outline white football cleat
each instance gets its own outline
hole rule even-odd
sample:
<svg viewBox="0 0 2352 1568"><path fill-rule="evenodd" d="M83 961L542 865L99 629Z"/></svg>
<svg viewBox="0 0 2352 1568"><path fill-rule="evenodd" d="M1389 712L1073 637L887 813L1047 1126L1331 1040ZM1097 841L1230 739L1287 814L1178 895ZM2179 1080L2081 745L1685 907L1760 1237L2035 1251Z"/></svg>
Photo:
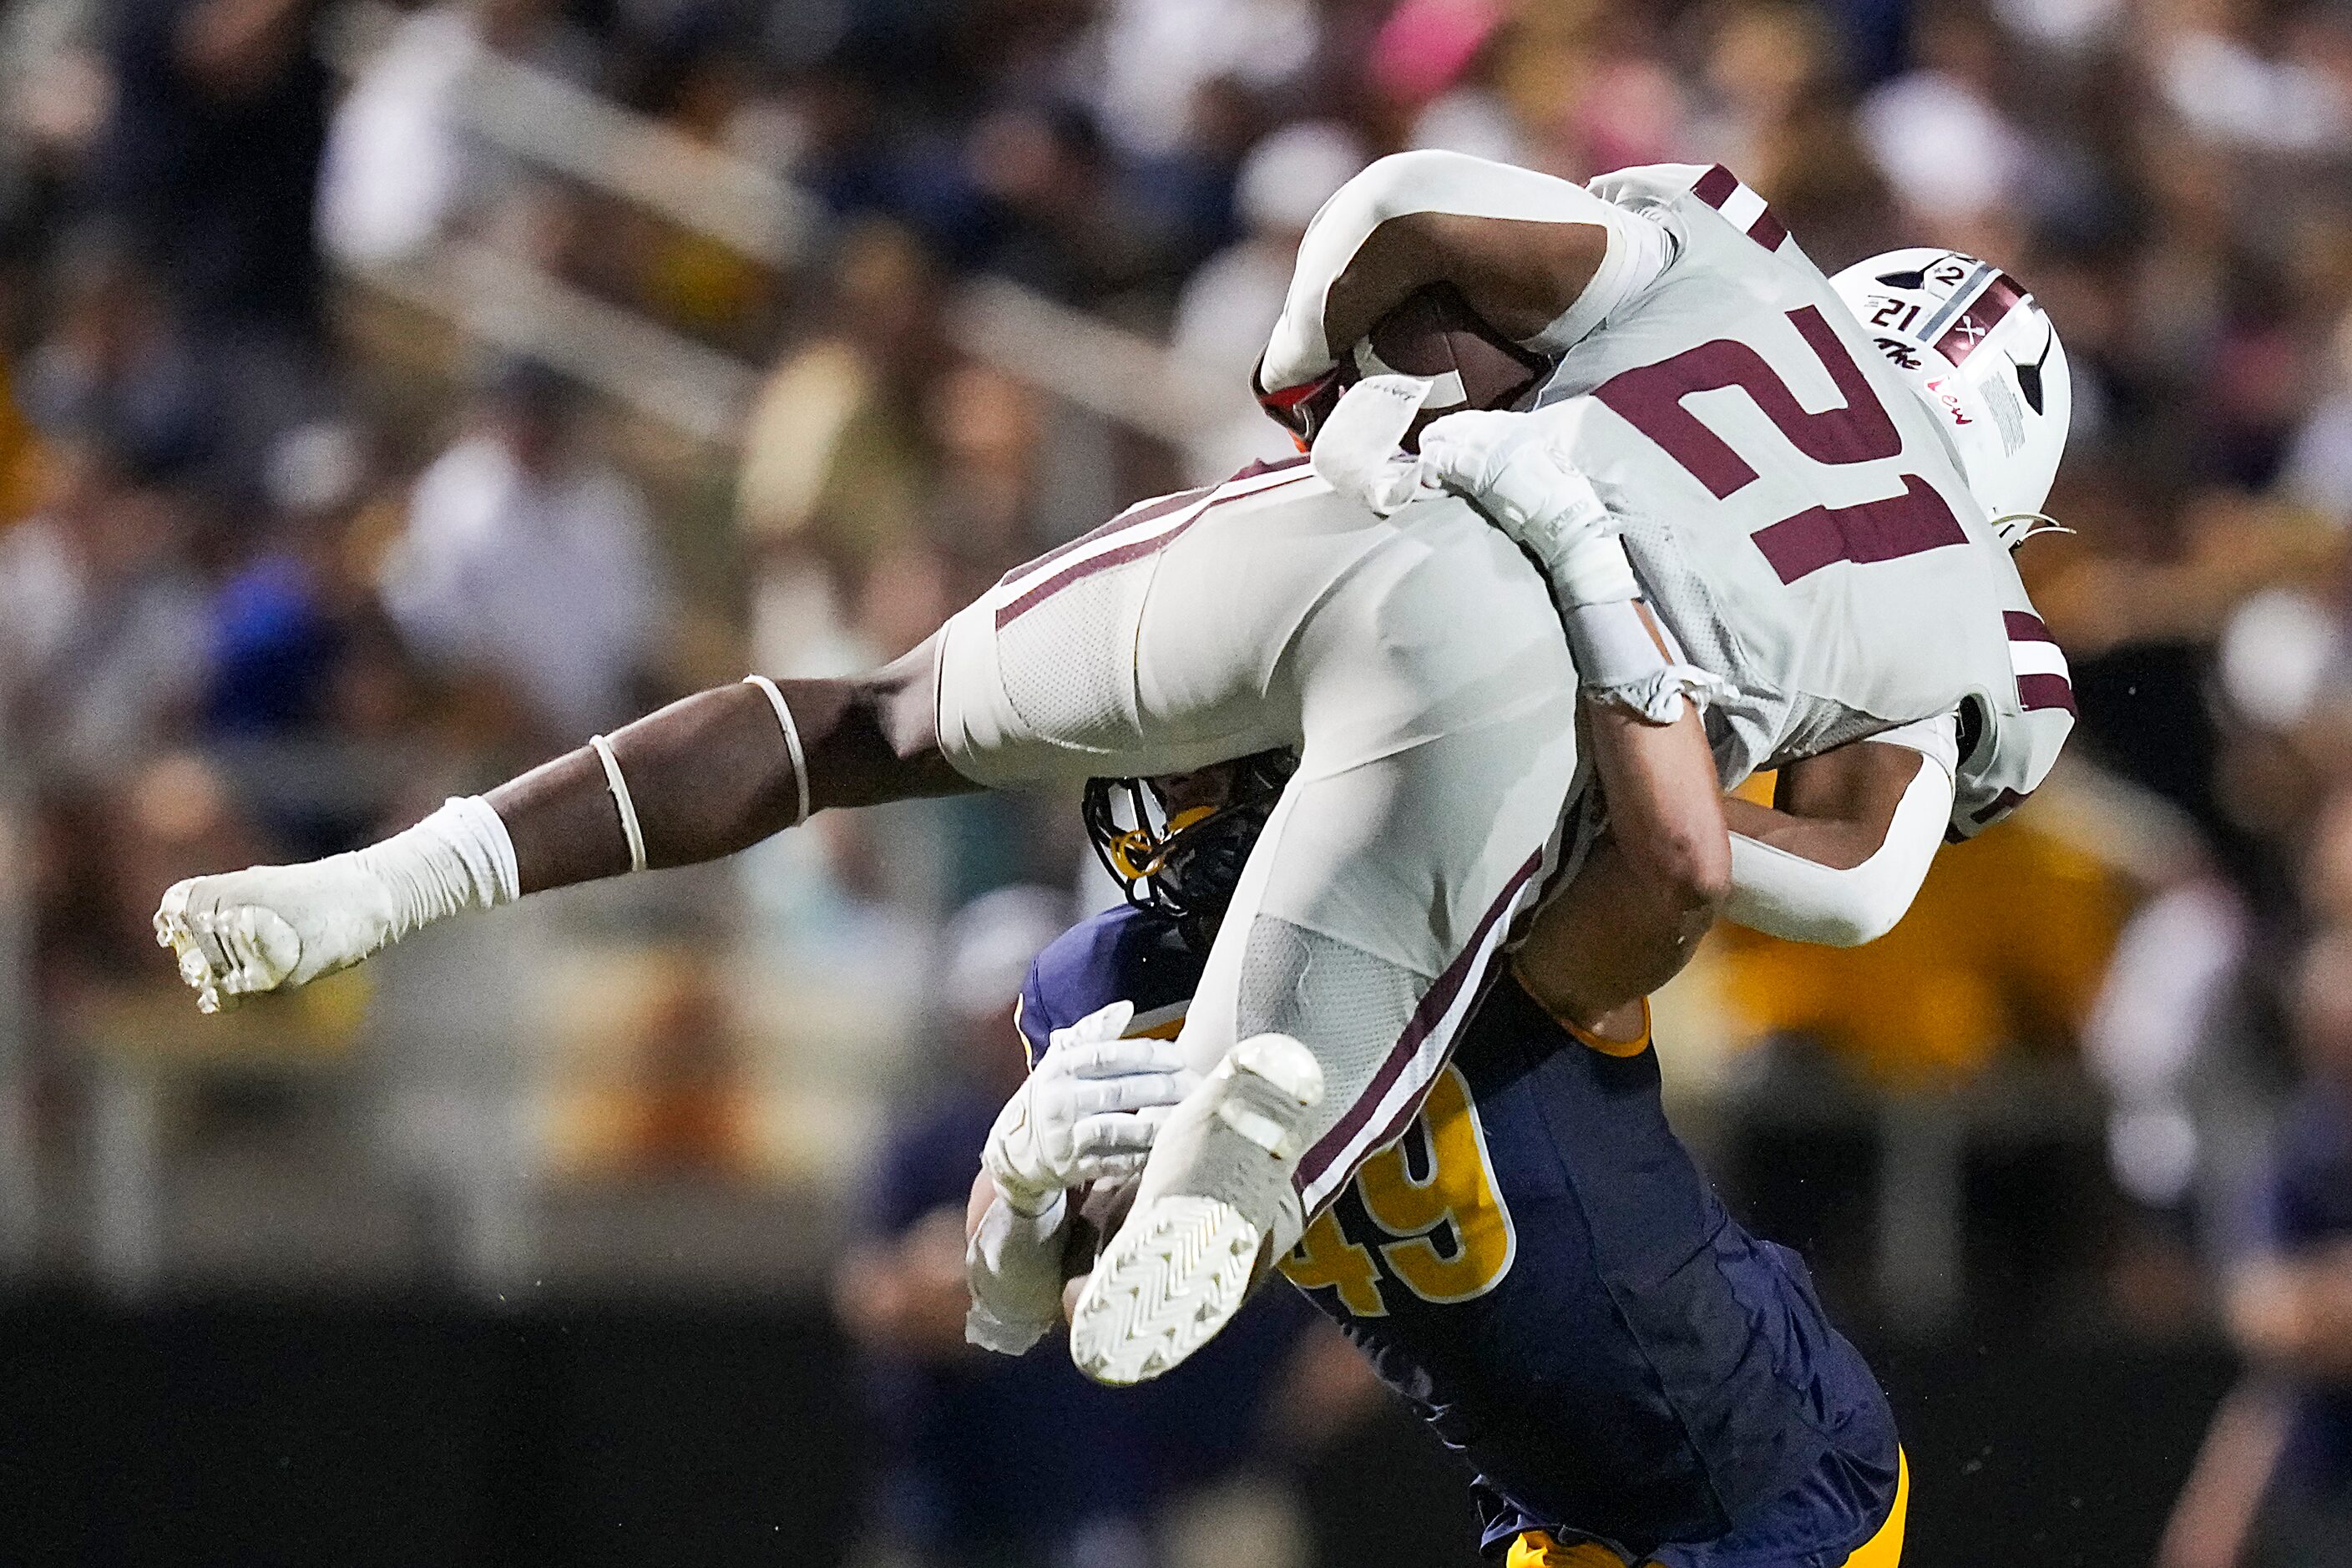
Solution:
<svg viewBox="0 0 2352 1568"><path fill-rule="evenodd" d="M1181 1363L1218 1333L1240 1309L1259 1276L1296 1243L1305 1222L1291 1179L1306 1150L1305 1125L1325 1093L1321 1071L1310 1050L1290 1036L1265 1033L1234 1046L1205 1082L1171 1110L1143 1172L1133 1207L1093 1270L1072 1314L1069 1348L1079 1371L1098 1383L1125 1386L1155 1378Z"/></svg>

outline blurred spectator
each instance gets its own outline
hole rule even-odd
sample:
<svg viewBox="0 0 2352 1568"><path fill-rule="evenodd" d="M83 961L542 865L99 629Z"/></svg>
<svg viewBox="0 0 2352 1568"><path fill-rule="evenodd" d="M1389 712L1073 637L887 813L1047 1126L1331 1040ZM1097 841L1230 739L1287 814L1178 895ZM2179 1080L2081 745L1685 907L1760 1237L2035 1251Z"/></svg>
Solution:
<svg viewBox="0 0 2352 1568"><path fill-rule="evenodd" d="M2303 955L2294 1012L2305 1081L2253 1198L2228 1289L2228 1318L2232 1339L2250 1365L2249 1381L2223 1405L2168 1529L2161 1568L2226 1568L2242 1562L2286 1568L2325 1568L2352 1554L2352 933L2339 930L2323 936Z"/></svg>
<svg viewBox="0 0 2352 1568"><path fill-rule="evenodd" d="M260 330L308 336L317 329L320 284L311 219L326 113L327 75L312 47L316 0L125 0L109 8L112 110L95 171L101 208L121 224L146 259L171 265L176 296L200 331Z"/></svg>
<svg viewBox="0 0 2352 1568"><path fill-rule="evenodd" d="M1315 58L1318 39L1317 7L1301 0L1108 0L1090 45L1095 105L1104 126L1128 149L1144 154L1173 152L1193 125L1198 93L1220 77L1237 79L1257 92L1268 92L1305 71Z"/></svg>
<svg viewBox="0 0 2352 1568"><path fill-rule="evenodd" d="M1068 303L1100 308L1118 304L1122 294L1149 281L1166 261L1117 165L1096 116L1079 106L1015 106L996 110L974 127L968 145L974 183L983 200L988 237L978 257L985 267Z"/></svg>
<svg viewBox="0 0 2352 1568"><path fill-rule="evenodd" d="M32 422L51 433L96 432L152 473L184 476L216 450L222 432L220 404L200 371L200 361L152 269L131 254L118 234L97 226L83 230L59 250L51 327L26 366L21 396Z"/></svg>
<svg viewBox="0 0 2352 1568"><path fill-rule="evenodd" d="M2201 135L2275 152L2316 153L2340 150L2352 136L2352 108L2340 70L2343 17L2331 6L2274 7L2224 5L2179 7L2177 15L2194 19L2158 30L2155 68L2167 104L2187 127Z"/></svg>
<svg viewBox="0 0 2352 1568"><path fill-rule="evenodd" d="M594 45L566 28L558 8L545 0L448 0L407 15L336 109L325 151L319 195L319 235L330 256L362 267L414 258L478 206L495 197L509 168L500 157L469 134L457 103L486 56L504 57L566 79L585 76L594 68Z"/></svg>
<svg viewBox="0 0 2352 1568"><path fill-rule="evenodd" d="M635 681L647 665L659 595L646 505L637 489L587 447L575 390L554 371L520 361L501 366L488 378L472 431L443 453L417 480L405 530L384 565L385 607L423 657L454 672L485 679L515 703L532 733L569 739L629 716Z"/></svg>
<svg viewBox="0 0 2352 1568"><path fill-rule="evenodd" d="M904 229L877 223L853 228L844 238L832 279L834 331L799 345L772 373L747 420L738 506L741 529L760 573L754 593L752 641L759 668L782 674L830 672L860 656L843 644L853 604L873 563L915 541L926 527L934 461L922 412L932 382L952 361L938 342L940 281L929 258Z"/></svg>
<svg viewBox="0 0 2352 1568"><path fill-rule="evenodd" d="M1872 90L1860 106L1858 121L1870 153L1913 216L1932 234L1947 233L1989 216L2009 199L2021 179L2029 152L2019 133L1994 105L2001 62L2001 37L1976 0L1950 0L1921 10L1914 26L1914 68Z"/></svg>
<svg viewBox="0 0 2352 1568"><path fill-rule="evenodd" d="M84 781L123 776L184 721L205 680L206 643L203 589L179 554L187 521L171 493L142 484L120 452L93 438L60 442L54 452L45 502L33 517L0 535L0 742L20 761Z"/></svg>
<svg viewBox="0 0 2352 1568"><path fill-rule="evenodd" d="M329 78L311 40L320 8L316 0L121 0L105 10L111 111L89 168L94 203L147 266L168 269L168 300L199 355L205 395L212 401L236 479L245 478L274 435L316 412L333 391L320 359L324 280L313 232Z"/></svg>
<svg viewBox="0 0 2352 1568"><path fill-rule="evenodd" d="M1352 132L1330 122L1304 122L1277 131L1259 142L1242 166L1234 200L1246 234L1192 273L1179 299L1170 346L1199 366L1204 383L1222 388L1225 416L1192 442L1187 456L1188 477L1196 484L1222 479L1251 461L1288 456L1290 442L1256 405L1250 380L1286 298L1297 244L1318 209L1368 161Z"/></svg>

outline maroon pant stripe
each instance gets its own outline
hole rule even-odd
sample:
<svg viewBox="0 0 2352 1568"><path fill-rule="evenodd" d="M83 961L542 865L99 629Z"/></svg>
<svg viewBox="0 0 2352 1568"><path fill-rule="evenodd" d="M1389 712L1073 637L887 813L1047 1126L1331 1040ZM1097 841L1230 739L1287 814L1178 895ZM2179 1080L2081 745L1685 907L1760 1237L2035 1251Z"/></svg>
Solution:
<svg viewBox="0 0 2352 1568"><path fill-rule="evenodd" d="M1693 194L1708 205L1719 209L1738 186L1738 180L1724 166L1718 164L1712 167L1694 184Z"/></svg>
<svg viewBox="0 0 2352 1568"><path fill-rule="evenodd" d="M999 607L993 622L1000 630L1062 590L1092 574L1147 556L1171 544L1216 506L1231 500L1261 495L1313 475L1303 471L1290 478L1235 495L1199 490L1167 499L1149 509L1118 520L1119 526L1133 526L1171 514L1205 494L1210 498L1192 517L1160 533L1150 535L1070 565ZM1099 537L1107 531L1098 529L1092 537Z"/></svg>
<svg viewBox="0 0 2352 1568"><path fill-rule="evenodd" d="M1472 980L1475 962L1489 931L1528 880L1539 869L1544 855L1538 849L1514 873L1460 951L1426 993L1372 1081L1338 1123L1307 1153L1294 1176L1294 1186L1302 1190L1316 1184L1360 1132L1424 1040L1443 1018L1466 982ZM1418 1098L1396 1120L1397 1131L1418 1108ZM1368 1146L1367 1152L1387 1142L1385 1138Z"/></svg>
<svg viewBox="0 0 2352 1568"><path fill-rule="evenodd" d="M1148 522L1179 510L1209 494L1214 487L1203 486L1139 503L1100 525L1006 573L996 584L1002 586L1020 577L1038 571L1077 550L1121 530Z"/></svg>

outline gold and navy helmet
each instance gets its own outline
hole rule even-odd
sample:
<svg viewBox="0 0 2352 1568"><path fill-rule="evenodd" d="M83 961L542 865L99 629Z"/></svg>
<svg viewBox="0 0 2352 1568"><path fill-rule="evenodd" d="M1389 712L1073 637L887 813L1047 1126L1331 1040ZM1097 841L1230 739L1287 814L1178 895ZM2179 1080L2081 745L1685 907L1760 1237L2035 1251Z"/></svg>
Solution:
<svg viewBox="0 0 2352 1568"><path fill-rule="evenodd" d="M1087 784L1082 809L1089 839L1106 869L1118 882L1130 904L1196 928L1215 921L1230 902L1251 849L1297 762L1291 751L1276 749L1216 766L1230 776L1215 803L1185 804L1201 792L1186 787L1212 770L1171 779L1095 778Z"/></svg>

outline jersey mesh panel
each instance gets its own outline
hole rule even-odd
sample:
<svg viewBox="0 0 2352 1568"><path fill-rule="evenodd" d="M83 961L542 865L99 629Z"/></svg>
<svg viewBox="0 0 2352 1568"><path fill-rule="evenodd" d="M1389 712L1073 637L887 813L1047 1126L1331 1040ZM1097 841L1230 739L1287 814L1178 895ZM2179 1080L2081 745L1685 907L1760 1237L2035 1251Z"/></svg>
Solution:
<svg viewBox="0 0 2352 1568"><path fill-rule="evenodd" d="M1145 560L1107 569L1066 584L999 630L999 656L1008 700L1024 723L1044 739L1078 750L1107 750L1133 736L1134 695L1127 684L1134 662L1116 647L1119 637L1134 636L1127 608L1150 563Z"/></svg>
<svg viewBox="0 0 2352 1568"><path fill-rule="evenodd" d="M1741 647L1704 578L1685 561L1682 542L1669 528L1643 514L1639 507L1616 491L1609 498L1622 524L1624 539L1650 602L1674 633L1689 662L1734 682L1737 694L1710 705L1706 729L1727 786L1753 770L1781 765L1797 757L1813 755L1890 728L1894 721L1855 710L1832 700L1778 689ZM1727 721L1737 717L1736 734L1727 738Z"/></svg>
<svg viewBox="0 0 2352 1568"><path fill-rule="evenodd" d="M1432 981L1362 950L1276 917L1259 914L1252 923L1236 1002L1237 1039L1274 1031L1297 1037L1312 1050L1325 1077L1325 1097L1311 1123L1315 1139L1337 1122L1364 1092L1397 1044Z"/></svg>
<svg viewBox="0 0 2352 1568"><path fill-rule="evenodd" d="M1724 784L1734 784L1758 764L1771 738L1785 734L1791 718L1790 705L1739 643L1706 579L1685 559L1684 543L1671 528L1649 516L1621 489L1613 486L1606 499L1621 521L1624 542L1651 605L1673 633L1686 661L1732 682L1735 691L1710 703L1705 722Z"/></svg>

